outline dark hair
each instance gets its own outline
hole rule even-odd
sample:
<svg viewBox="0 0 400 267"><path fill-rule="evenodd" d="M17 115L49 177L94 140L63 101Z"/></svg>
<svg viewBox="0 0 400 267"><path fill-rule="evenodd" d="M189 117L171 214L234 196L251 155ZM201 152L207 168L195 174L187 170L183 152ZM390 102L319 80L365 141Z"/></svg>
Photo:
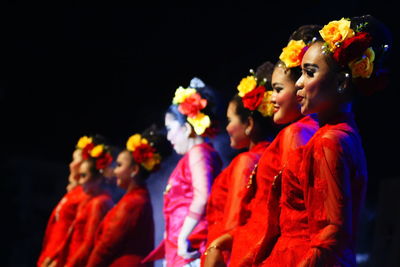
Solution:
<svg viewBox="0 0 400 267"><path fill-rule="evenodd" d="M322 26L314 24L310 24L308 25L302 25L291 34L288 41L295 40L302 40L305 42L304 43L308 44L314 41L322 40L322 38L319 33L319 32L322 28ZM301 74L301 67L299 66L297 67L288 68L287 67L286 72L293 81L297 81L300 78ZM286 65L280 60L277 60L279 61L275 64L275 67L281 67Z"/></svg>
<svg viewBox="0 0 400 267"><path fill-rule="evenodd" d="M266 90L271 90L272 88L271 82L273 70L274 70L274 65L272 62L268 61L266 61L257 68L255 74L257 80L261 80L266 79L267 83L263 86L265 86Z"/></svg>
<svg viewBox="0 0 400 267"><path fill-rule="evenodd" d="M194 88L199 93L201 97L207 100L207 105L201 112L209 116L211 121L211 126L207 129L203 135L204 136L212 137L213 133L218 130L217 105L217 97L214 91L210 86L203 84L201 80L195 77L191 82L190 88ZM187 122L187 116L181 113L178 108L178 105L172 104L167 109L166 113L170 113L182 126ZM202 83L193 83L194 80L200 81Z"/></svg>
<svg viewBox="0 0 400 267"><path fill-rule="evenodd" d="M103 175L100 170L99 171L96 167L96 159L91 157L90 157L83 161L84 163L85 161L89 163L89 170L92 175L93 175L93 179L97 179L103 177Z"/></svg>
<svg viewBox="0 0 400 267"><path fill-rule="evenodd" d="M370 15L365 15L351 18L351 28L355 30L358 25L364 25L361 31L369 33L372 38L372 42L371 46L375 53L374 68L370 78L353 78L352 81L355 88L355 91L364 95L370 95L377 91L383 90L389 84L389 70L387 66L387 59L389 58L393 40L391 31L389 29L385 24L374 17Z"/></svg>
<svg viewBox="0 0 400 267"><path fill-rule="evenodd" d="M241 123L247 123L250 117L253 119L254 123L255 135L255 140L260 141L273 137L276 133L277 128L273 121L272 117L268 116L264 117L260 112L256 111L252 111L244 107L242 99L239 95L235 94L232 98L230 102L235 104L236 108L235 113L239 116Z"/></svg>

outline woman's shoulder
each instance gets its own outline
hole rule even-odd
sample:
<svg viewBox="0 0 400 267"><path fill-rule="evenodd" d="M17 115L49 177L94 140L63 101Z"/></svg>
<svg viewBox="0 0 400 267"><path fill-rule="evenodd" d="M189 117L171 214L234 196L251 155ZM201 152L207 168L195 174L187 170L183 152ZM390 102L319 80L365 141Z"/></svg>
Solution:
<svg viewBox="0 0 400 267"><path fill-rule="evenodd" d="M218 151L214 148L212 144L207 142L203 142L194 146L189 150L187 154L189 157L196 158L200 156L200 157L209 158L214 158L219 157L219 155Z"/></svg>
<svg viewBox="0 0 400 267"><path fill-rule="evenodd" d="M114 203L110 194L106 193L100 193L91 200L93 206L112 206Z"/></svg>

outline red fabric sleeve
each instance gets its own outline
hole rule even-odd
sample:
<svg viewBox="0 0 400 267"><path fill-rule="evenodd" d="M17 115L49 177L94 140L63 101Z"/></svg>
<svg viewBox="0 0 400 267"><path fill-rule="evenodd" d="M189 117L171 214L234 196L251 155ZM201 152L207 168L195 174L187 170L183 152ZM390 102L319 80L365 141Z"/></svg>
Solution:
<svg viewBox="0 0 400 267"><path fill-rule="evenodd" d="M85 236L83 241L79 248L72 256L67 262L66 266L70 267L74 267L85 266L93 247L94 240L97 229L105 215L109 211L112 206L112 200L106 198L95 199L93 205L90 210L90 214L88 216L88 221L85 227Z"/></svg>
<svg viewBox="0 0 400 267"><path fill-rule="evenodd" d="M143 212L143 201L138 201L132 202L135 200L131 199L127 203L127 201L120 203L114 207L115 211L111 210L109 214L113 216L107 216L103 222L101 228L101 232L99 232L96 241L93 252L90 255L87 266L108 266L113 257L121 248L124 244L124 239L129 237L128 233L137 223Z"/></svg>
<svg viewBox="0 0 400 267"><path fill-rule="evenodd" d="M313 180L313 184L305 189L305 196L309 219L309 224L312 232L311 239L311 249L306 255L303 264L308 263L302 266L329 266L329 262L333 262L333 256L340 246L351 241L352 231L353 227L352 222L352 199L350 169L349 163L345 155L351 151L344 151L346 144L340 142L340 140L331 135L325 135L314 147Z"/></svg>
<svg viewBox="0 0 400 267"><path fill-rule="evenodd" d="M241 156L235 163L231 171L230 175L228 196L226 201L224 215L224 222L223 233L230 231L234 229L239 225L244 223L245 219L242 217L246 215L241 211L246 208L246 204L244 200L245 194L242 193L246 188L247 183L255 164L255 160L250 157L250 154L245 156Z"/></svg>

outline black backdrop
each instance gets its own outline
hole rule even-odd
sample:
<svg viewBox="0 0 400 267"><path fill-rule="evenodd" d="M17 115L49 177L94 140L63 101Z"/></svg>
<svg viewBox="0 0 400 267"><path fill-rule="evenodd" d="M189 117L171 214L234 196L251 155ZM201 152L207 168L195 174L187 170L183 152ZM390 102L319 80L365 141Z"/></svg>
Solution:
<svg viewBox="0 0 400 267"><path fill-rule="evenodd" d="M198 76L225 97L230 96L243 76L266 60L275 61L291 32L302 24L325 24L330 20L370 13L384 22L393 31L394 45L389 63L394 76L388 89L372 97L357 101L354 108L366 151L369 171L369 187L365 217L366 223L359 251L368 252L373 249L372 240L378 215L380 180L399 177L396 167L398 157L399 139L397 131L399 94L396 82L398 55L395 5L379 1L310 1L299 8L248 5L244 8L230 8L226 5L218 8L191 7L183 8L113 8L105 9L83 8L60 8L52 9L11 7L0 9L0 76L1 152L1 191L3 208L4 240L1 251L8 266L33 266L39 250L45 222L52 208L63 193L72 149L80 136L93 133L102 133L113 144L121 146L132 133L139 132L153 122L162 125L164 112L170 102L174 90L180 85L187 86L192 76Z"/></svg>

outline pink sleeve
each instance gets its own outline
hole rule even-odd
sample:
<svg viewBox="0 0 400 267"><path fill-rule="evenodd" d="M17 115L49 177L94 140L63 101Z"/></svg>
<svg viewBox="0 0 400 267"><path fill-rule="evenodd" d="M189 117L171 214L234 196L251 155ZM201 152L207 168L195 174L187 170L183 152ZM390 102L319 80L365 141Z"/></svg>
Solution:
<svg viewBox="0 0 400 267"><path fill-rule="evenodd" d="M189 164L191 172L192 177L193 195L193 200L189 208L189 212L188 216L193 218L197 220L204 214L209 194L210 193L213 176L212 172L212 168L209 156L201 147L194 147L189 153Z"/></svg>

